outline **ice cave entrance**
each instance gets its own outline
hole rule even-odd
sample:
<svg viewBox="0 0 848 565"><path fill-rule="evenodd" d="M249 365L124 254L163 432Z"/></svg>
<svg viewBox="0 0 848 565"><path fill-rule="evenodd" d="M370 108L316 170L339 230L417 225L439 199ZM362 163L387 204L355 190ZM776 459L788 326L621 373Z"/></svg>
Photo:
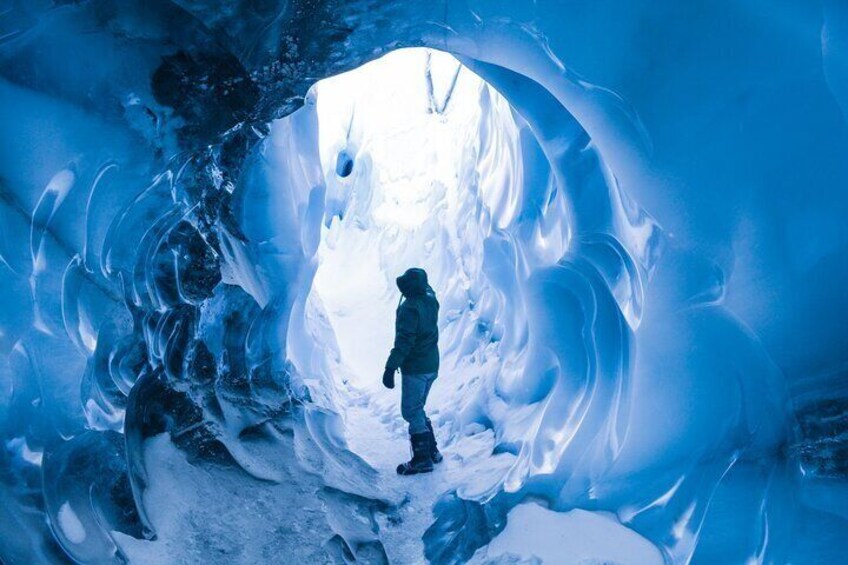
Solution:
<svg viewBox="0 0 848 565"><path fill-rule="evenodd" d="M394 317L399 295L393 279L410 266L425 268L441 302L441 343L443 368L464 351L452 345L473 321L474 296L486 283L482 269L484 241L493 223L516 212L515 183L520 183L519 127L508 103L499 93L447 53L421 48L398 50L352 71L316 83L320 159L327 188L327 209L317 256L318 266L309 300L320 304L337 339L339 370L354 387L377 392L384 363L393 341Z"/></svg>

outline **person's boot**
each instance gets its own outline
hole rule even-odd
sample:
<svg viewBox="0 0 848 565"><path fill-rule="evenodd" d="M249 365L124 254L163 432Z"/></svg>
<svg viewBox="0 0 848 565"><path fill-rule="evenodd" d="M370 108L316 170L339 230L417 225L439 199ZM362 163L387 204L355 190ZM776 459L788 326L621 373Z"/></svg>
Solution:
<svg viewBox="0 0 848 565"><path fill-rule="evenodd" d="M433 463L430 454L430 432L422 432L424 433L412 434L410 438L413 454L412 458L409 462L400 464L397 468L397 473L401 475L410 475L433 472Z"/></svg>
<svg viewBox="0 0 848 565"><path fill-rule="evenodd" d="M430 420L426 418L426 424L428 431L430 443L430 457L433 463L437 464L442 462L443 458L442 454L439 452L432 424Z"/></svg>

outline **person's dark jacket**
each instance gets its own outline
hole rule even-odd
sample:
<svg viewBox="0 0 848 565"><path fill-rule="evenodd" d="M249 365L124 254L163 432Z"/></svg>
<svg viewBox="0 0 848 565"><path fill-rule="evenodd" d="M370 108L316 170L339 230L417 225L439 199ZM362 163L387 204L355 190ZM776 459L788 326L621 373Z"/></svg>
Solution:
<svg viewBox="0 0 848 565"><path fill-rule="evenodd" d="M392 370L399 368L403 374L423 374L436 372L439 367L438 332L438 314L439 304L433 290L428 284L426 272L422 269L412 268L396 279L397 285L403 296L402 301L397 308L396 321L396 332L394 345L385 367Z"/></svg>

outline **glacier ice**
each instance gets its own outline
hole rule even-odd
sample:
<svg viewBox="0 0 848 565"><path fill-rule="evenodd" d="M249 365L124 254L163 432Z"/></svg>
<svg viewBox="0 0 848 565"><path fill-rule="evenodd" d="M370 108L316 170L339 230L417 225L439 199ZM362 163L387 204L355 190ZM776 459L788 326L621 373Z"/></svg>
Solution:
<svg viewBox="0 0 848 565"><path fill-rule="evenodd" d="M11 2L0 11L0 386L0 559L4 562L252 562L288 558L335 562L536 563L552 555L665 562L831 562L842 561L848 452L846 433L848 178L848 12L841 1L707 4L671 2L295 1L246 2L87 0L79 2ZM396 394L378 386L396 298L391 280L410 264L427 267L441 296L443 369L429 405L447 461L439 472L411 483L390 475L405 450Z"/></svg>

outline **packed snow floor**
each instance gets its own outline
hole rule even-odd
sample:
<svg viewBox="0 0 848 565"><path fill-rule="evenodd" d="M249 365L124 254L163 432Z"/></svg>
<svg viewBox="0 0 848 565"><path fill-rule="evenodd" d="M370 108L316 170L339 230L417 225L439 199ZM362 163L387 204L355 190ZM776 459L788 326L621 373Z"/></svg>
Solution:
<svg viewBox="0 0 848 565"><path fill-rule="evenodd" d="M400 508L399 521L387 521L381 525L382 536L392 563L422 563L424 551L421 537L433 521L431 509L441 494L467 484L482 472L505 472L512 460L509 454L491 455L494 445L492 431L479 429L476 433L463 436L452 444L440 445L445 458L432 474L410 477L399 477L394 468L409 452L405 422L395 415L379 408L364 395L361 404L351 407L348 413L348 440L352 449L379 471L387 486L404 493L407 502ZM510 557L553 564L588 563L663 563L659 551L645 539L620 524L609 515L578 510L566 513L555 513L534 503L520 504L509 515L508 526L489 546L478 551L470 563L502 562L502 558Z"/></svg>
<svg viewBox="0 0 848 565"><path fill-rule="evenodd" d="M266 562L283 559L287 562L328 562L327 546L318 542L330 537L325 520L326 511L355 514L354 507L328 493L321 479L302 472L294 462L296 447L292 441L282 441L283 449L265 454L269 463L275 461L285 479L278 483L252 479L236 468L192 465L164 433L147 442L149 488L144 496L159 537L154 541L142 541L114 532L122 549L133 563L235 563ZM380 538L391 563L425 563L422 535L433 522L432 507L443 493L466 486L484 474L505 472L513 460L510 454L492 454L494 443L492 431L474 427L450 443L440 445L446 460L431 474L402 478L395 473L396 464L410 456L405 423L400 417L398 405L385 402L384 396L353 392L345 413L346 436L350 449L377 471L369 480L374 484L374 494L392 503L376 513ZM510 513L507 528L487 547L477 552L471 563L532 562L561 563L662 563L655 546L606 515L578 510L558 514L532 503L519 505ZM362 469L351 464L351 473ZM399 388L391 392L399 400ZM365 524L367 518L353 516ZM371 562L366 554L360 561Z"/></svg>

